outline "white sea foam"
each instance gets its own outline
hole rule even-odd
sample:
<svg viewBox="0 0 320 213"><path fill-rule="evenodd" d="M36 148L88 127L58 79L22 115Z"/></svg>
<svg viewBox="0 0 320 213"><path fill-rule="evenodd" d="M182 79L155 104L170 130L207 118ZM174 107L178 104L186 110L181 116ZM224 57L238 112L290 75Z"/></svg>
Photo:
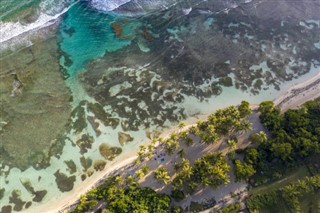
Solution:
<svg viewBox="0 0 320 213"><path fill-rule="evenodd" d="M25 25L22 24L18 22L9 22L3 23L5 22L0 22L0 43L5 42L24 33L34 30L41 29L41 28L49 26L55 23L55 22L59 17L70 9L73 5L77 3L76 1L75 3L64 9L59 13L55 15L49 15L42 12L36 21L32 23Z"/></svg>
<svg viewBox="0 0 320 213"><path fill-rule="evenodd" d="M50 15L54 15L62 12L67 6L71 1L72 0L42 0L40 4L40 10L45 13Z"/></svg>
<svg viewBox="0 0 320 213"><path fill-rule="evenodd" d="M187 15L192 11L192 7L186 9L182 9L182 12L185 14L183 15Z"/></svg>
<svg viewBox="0 0 320 213"><path fill-rule="evenodd" d="M176 4L178 0L91 0L91 3L92 7L98 10L107 12L110 11L114 11L122 6L127 5L125 4L130 4L127 9L129 8L129 10L126 10L125 14L127 15L131 15L145 13L152 11L159 10L167 9L167 8ZM121 11L122 15L124 14Z"/></svg>
<svg viewBox="0 0 320 213"><path fill-rule="evenodd" d="M116 9L122 5L123 5L131 1L132 0L92 0L91 3L92 6L97 9L105 11L112 11Z"/></svg>

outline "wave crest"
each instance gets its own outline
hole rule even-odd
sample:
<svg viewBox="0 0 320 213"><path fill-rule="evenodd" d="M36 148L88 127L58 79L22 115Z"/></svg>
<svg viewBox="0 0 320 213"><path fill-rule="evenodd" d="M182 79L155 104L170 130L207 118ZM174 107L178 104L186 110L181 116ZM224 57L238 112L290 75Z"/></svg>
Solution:
<svg viewBox="0 0 320 213"><path fill-rule="evenodd" d="M91 5L95 8L99 10L106 11L112 11L127 3L131 1L132 0L92 0L91 3Z"/></svg>

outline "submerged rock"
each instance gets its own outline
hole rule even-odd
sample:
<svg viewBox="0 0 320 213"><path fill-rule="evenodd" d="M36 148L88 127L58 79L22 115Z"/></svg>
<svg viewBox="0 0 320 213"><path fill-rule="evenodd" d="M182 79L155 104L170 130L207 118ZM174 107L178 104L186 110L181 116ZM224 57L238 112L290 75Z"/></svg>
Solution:
<svg viewBox="0 0 320 213"><path fill-rule="evenodd" d="M30 201L25 204L25 208L28 209L32 204L32 202Z"/></svg>
<svg viewBox="0 0 320 213"><path fill-rule="evenodd" d="M5 190L6 189L2 188L0 190L0 201L4 196Z"/></svg>
<svg viewBox="0 0 320 213"><path fill-rule="evenodd" d="M132 141L133 141L134 138L130 136L132 135L123 132L118 132L118 138L119 142L121 145L122 146L123 146Z"/></svg>
<svg viewBox="0 0 320 213"><path fill-rule="evenodd" d="M30 194L34 194L35 192L34 188L29 180L20 180L20 181L25 188Z"/></svg>
<svg viewBox="0 0 320 213"><path fill-rule="evenodd" d="M80 162L82 166L84 169L84 171L87 171L92 165L92 160L90 158L86 158L82 156L80 159Z"/></svg>
<svg viewBox="0 0 320 213"><path fill-rule="evenodd" d="M70 123L72 129L75 130L76 133L79 133L83 131L87 126L86 118L85 115L86 115L84 107L86 102L84 101L83 101L72 111L71 116L73 118L75 118L75 121L71 121L71 119L69 119L69 123Z"/></svg>
<svg viewBox="0 0 320 213"><path fill-rule="evenodd" d="M91 135L87 134L85 134L80 137L82 138L77 141L76 140L76 144L80 149L81 154L83 154L87 152L89 148L90 149L91 148L94 141L94 139Z"/></svg>
<svg viewBox="0 0 320 213"><path fill-rule="evenodd" d="M73 160L68 160L70 161L64 161L67 166L68 166L68 170L70 173L71 174L75 173L77 170L76 165Z"/></svg>
<svg viewBox="0 0 320 213"><path fill-rule="evenodd" d="M86 174L82 174L81 177L82 182L83 181L87 178Z"/></svg>
<svg viewBox="0 0 320 213"><path fill-rule="evenodd" d="M106 143L104 143L99 146L99 151L102 156L106 159L111 161L116 157L122 153L122 149L118 147L111 147L106 144Z"/></svg>
<svg viewBox="0 0 320 213"><path fill-rule="evenodd" d="M93 175L95 171L91 168L87 170L87 173L88 177L89 177Z"/></svg>
<svg viewBox="0 0 320 213"><path fill-rule="evenodd" d="M39 190L41 191L37 191L34 193L35 197L33 199L34 202L41 202L47 193L47 190Z"/></svg>
<svg viewBox="0 0 320 213"><path fill-rule="evenodd" d="M23 85L21 81L19 79L17 74L13 73L12 75L14 79L13 82L12 87L13 87L11 92L11 96L16 96L21 94L22 93Z"/></svg>
<svg viewBox="0 0 320 213"><path fill-rule="evenodd" d="M111 126L114 130L119 124L119 119L116 118L112 118L110 114L109 114L104 110L102 105L98 103L88 103L87 105L88 111L94 113L95 117L101 121L105 126Z"/></svg>
<svg viewBox="0 0 320 213"><path fill-rule="evenodd" d="M87 116L87 119L95 132L95 133L97 137L101 135L102 132L99 130L99 124L100 123L96 122L95 117L89 116Z"/></svg>
<svg viewBox="0 0 320 213"><path fill-rule="evenodd" d="M70 191L73 189L74 183L76 181L76 177L75 175L68 177L68 176L64 174L59 172L59 170L57 170L54 174L56 178L55 180L58 188L61 192L65 192Z"/></svg>
<svg viewBox="0 0 320 213"><path fill-rule="evenodd" d="M21 211L26 202L21 199L20 194L20 190L14 190L9 198L9 203L13 203L14 205L13 210L16 211Z"/></svg>
<svg viewBox="0 0 320 213"><path fill-rule="evenodd" d="M102 160L97 160L95 161L94 162L94 169L97 171L101 171L105 168L106 164L106 162ZM87 174L90 176L92 175ZM89 171L88 172L89 174Z"/></svg>
<svg viewBox="0 0 320 213"><path fill-rule="evenodd" d="M54 156L58 158L59 159L61 154L63 150L63 148L65 144L65 142L68 138L64 136L58 136L56 139L51 142L49 150L49 156Z"/></svg>
<svg viewBox="0 0 320 213"><path fill-rule="evenodd" d="M12 211L12 206L10 205L5 205L7 206L3 206L1 209L1 213L11 213Z"/></svg>

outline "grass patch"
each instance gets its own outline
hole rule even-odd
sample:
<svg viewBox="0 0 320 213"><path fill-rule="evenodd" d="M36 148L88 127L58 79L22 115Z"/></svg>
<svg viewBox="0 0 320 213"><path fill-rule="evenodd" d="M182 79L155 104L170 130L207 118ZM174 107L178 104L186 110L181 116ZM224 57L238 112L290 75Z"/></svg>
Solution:
<svg viewBox="0 0 320 213"><path fill-rule="evenodd" d="M251 190L249 192L250 195L263 193L267 193L278 189L283 187L299 179L301 179L307 176L310 176L310 174L308 170L305 166L302 166L289 173L281 179L279 180L267 183L254 188Z"/></svg>

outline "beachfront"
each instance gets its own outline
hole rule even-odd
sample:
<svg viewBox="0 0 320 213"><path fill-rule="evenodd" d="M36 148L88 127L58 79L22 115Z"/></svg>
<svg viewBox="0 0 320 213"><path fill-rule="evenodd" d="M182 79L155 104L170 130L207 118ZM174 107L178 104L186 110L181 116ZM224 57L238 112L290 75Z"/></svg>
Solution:
<svg viewBox="0 0 320 213"><path fill-rule="evenodd" d="M184 207L189 206L191 201L201 202L214 197L218 203L213 209L218 209L224 206L229 205L237 201L243 201L246 197L246 188L247 184L243 182L235 182L235 179L232 173L230 173L231 179L230 183L225 186L221 186L216 191L209 188L185 200L181 203L178 204ZM50 207L50 212L64 212L74 205L77 201L76 197L78 197L82 194L101 183L108 175L117 175L119 174L125 177L129 175L134 175L137 170L141 169L140 167L135 165L133 161L138 157L132 156L123 161L116 159L112 167L107 168L89 184L84 187L73 194L73 199L69 198L65 199L60 203ZM307 101L320 97L319 90L320 92L320 72L307 81L293 86L288 91L285 95L279 96L273 101L283 110L295 108ZM159 192L168 193L170 192L170 186L164 186L153 179L152 175L149 175L162 164L172 165L167 173L171 174L174 173L173 165L176 161L177 156L175 155L170 156L165 153L162 147L157 145L157 147L147 164L151 171L143 178L139 180L140 186L143 187L150 187ZM221 152L226 153L230 148L220 140L219 142L209 146L195 146L189 147L183 144L181 148L186 150L185 158L189 159L192 162L204 153L209 152ZM252 125L253 129L240 136L238 140L237 148L244 148L250 145L248 138L249 135L262 131L266 131L264 127L261 124L256 113L254 113L248 118ZM173 133L177 133L191 127L196 124L191 124L182 128L176 127L161 134L161 137L165 139L169 137ZM230 194L240 192L240 196L238 200L234 199ZM252 105L252 109L256 109L256 105ZM199 141L194 141L195 143L199 143Z"/></svg>

